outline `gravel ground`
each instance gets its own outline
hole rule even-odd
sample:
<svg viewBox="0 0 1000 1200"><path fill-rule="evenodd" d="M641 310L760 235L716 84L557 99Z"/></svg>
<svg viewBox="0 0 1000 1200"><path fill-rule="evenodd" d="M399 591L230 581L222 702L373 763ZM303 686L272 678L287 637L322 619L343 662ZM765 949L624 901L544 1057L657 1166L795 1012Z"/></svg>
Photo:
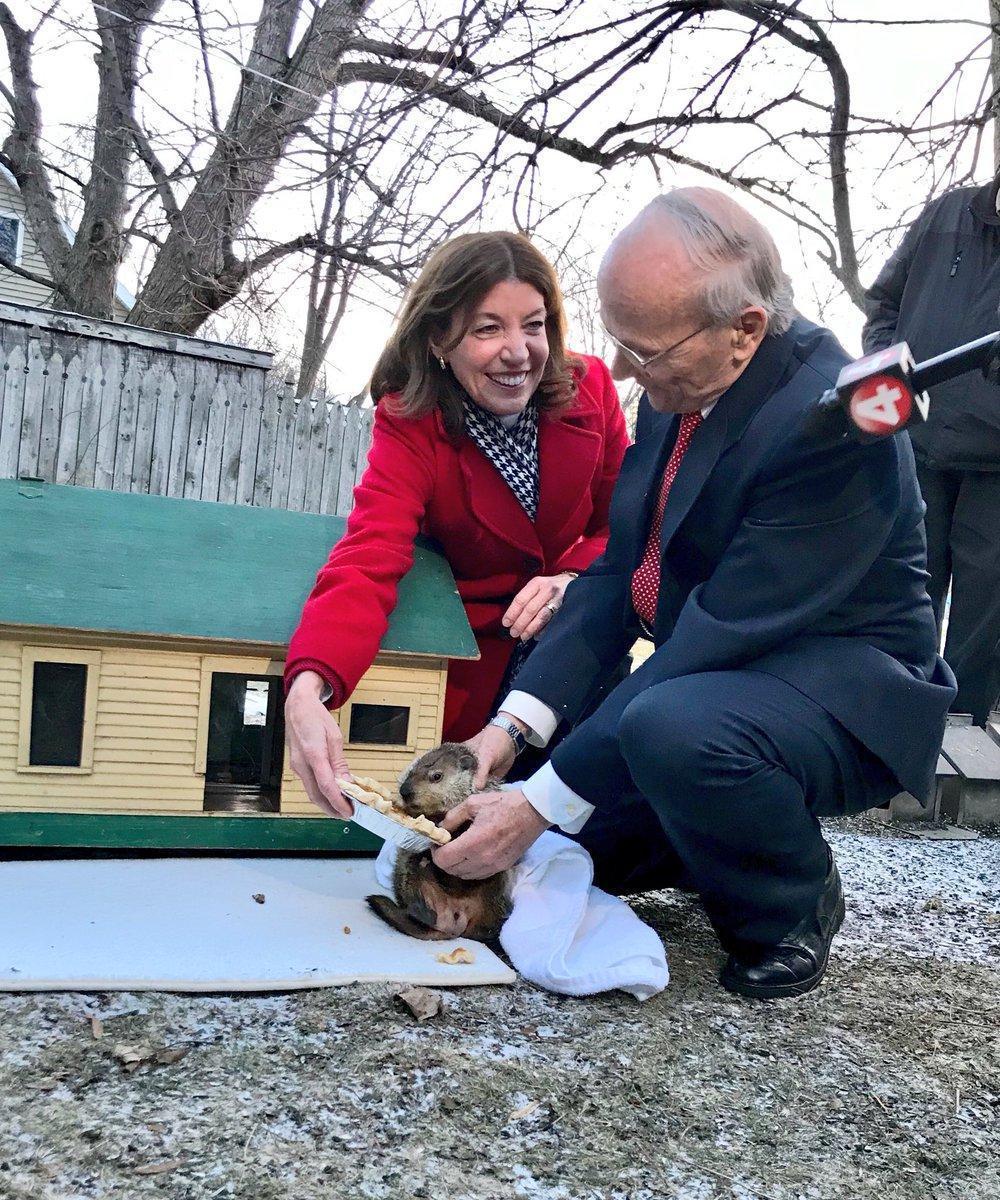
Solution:
<svg viewBox="0 0 1000 1200"><path fill-rule="evenodd" d="M997 1200L1000 1187L1000 840L926 841L866 822L830 829L848 896L848 914L824 987L802 1000L756 1004L731 998L714 983L721 956L696 902L668 892L644 896L635 907L666 939L673 978L666 992L643 1005L618 992L585 1000L554 997L526 985L447 991L441 1014L419 1024L384 985L250 997L149 994L0 995L0 1198L71 1200L84 1197L273 1200L347 1197L566 1200L874 1200Z"/></svg>

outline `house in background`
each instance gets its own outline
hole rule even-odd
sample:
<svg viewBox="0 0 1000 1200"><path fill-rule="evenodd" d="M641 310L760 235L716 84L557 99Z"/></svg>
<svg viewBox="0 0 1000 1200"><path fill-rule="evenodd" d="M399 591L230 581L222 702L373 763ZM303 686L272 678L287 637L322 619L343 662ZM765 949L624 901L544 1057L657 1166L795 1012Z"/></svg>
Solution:
<svg viewBox="0 0 1000 1200"><path fill-rule="evenodd" d="M286 648L316 574L346 526L340 517L8 479L0 481L0 770L0 846L304 849L373 849L379 842L358 826L326 816L312 805L289 765L283 730L282 674ZM336 711L352 770L392 785L412 758L440 742L448 658L476 658L478 651L446 561L427 547L418 546L376 661L342 709Z"/></svg>
<svg viewBox="0 0 1000 1200"><path fill-rule="evenodd" d="M14 176L0 164L0 252L14 263L43 277L48 276L48 267L39 250L26 216L26 207ZM20 276L0 266L0 300L20 304L61 309L62 304L51 288ZM119 282L116 288L115 307L115 320L124 320L134 304L134 296ZM75 232L64 222L64 228L70 241L75 240Z"/></svg>

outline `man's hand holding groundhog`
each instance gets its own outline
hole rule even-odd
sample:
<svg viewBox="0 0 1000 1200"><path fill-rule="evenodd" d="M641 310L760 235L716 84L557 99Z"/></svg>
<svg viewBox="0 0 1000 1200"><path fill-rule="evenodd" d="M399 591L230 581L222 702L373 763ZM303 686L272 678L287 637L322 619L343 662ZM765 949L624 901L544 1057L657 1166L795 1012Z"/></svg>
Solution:
<svg viewBox="0 0 1000 1200"><path fill-rule="evenodd" d="M490 778L501 779L505 777L513 765L516 757L513 742L509 734L495 726L488 725L477 734L466 740L465 744L476 754L478 765L473 785L477 788L484 787Z"/></svg>
<svg viewBox="0 0 1000 1200"><path fill-rule="evenodd" d="M471 821L469 828L447 844L431 852L435 864L444 871L464 879L483 879L513 866L548 826L547 821L534 808L520 790L478 793L448 812L440 824L452 833Z"/></svg>

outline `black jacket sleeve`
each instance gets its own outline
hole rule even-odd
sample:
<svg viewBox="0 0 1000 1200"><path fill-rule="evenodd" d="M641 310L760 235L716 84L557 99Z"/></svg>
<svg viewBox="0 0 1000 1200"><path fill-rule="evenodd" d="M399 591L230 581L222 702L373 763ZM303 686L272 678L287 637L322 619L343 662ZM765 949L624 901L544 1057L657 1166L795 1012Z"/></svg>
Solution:
<svg viewBox="0 0 1000 1200"><path fill-rule="evenodd" d="M930 220L935 204L928 207L910 226L896 250L887 261L866 294L865 301L866 322L862 334L862 344L865 355L874 353L897 342L897 327L903 293L918 244Z"/></svg>

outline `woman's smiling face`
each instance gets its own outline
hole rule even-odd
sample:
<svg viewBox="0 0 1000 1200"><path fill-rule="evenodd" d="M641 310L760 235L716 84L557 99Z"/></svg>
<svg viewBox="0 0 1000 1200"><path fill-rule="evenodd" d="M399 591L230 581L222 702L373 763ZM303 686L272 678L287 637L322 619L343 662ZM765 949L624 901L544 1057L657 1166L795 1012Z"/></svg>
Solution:
<svg viewBox="0 0 1000 1200"><path fill-rule="evenodd" d="M514 415L523 411L539 385L549 354L545 321L546 311L544 298L532 285L518 280L506 280L493 287L477 306L464 336L457 346L445 354L451 370L470 398L481 408L498 417ZM432 347L436 355L442 352Z"/></svg>

